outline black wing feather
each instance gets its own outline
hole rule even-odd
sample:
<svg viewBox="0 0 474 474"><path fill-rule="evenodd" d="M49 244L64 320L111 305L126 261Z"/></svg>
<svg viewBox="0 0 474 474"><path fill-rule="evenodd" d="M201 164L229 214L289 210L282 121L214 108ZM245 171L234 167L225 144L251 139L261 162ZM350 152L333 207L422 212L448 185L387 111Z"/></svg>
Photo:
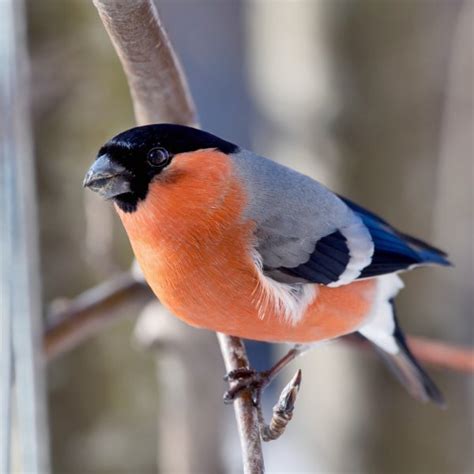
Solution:
<svg viewBox="0 0 474 474"><path fill-rule="evenodd" d="M316 244L315 249L308 261L293 268L279 268L279 270L289 275L307 280L311 282L327 285L337 280L346 268L350 258L349 251L345 237L338 231L333 233L320 239Z"/></svg>

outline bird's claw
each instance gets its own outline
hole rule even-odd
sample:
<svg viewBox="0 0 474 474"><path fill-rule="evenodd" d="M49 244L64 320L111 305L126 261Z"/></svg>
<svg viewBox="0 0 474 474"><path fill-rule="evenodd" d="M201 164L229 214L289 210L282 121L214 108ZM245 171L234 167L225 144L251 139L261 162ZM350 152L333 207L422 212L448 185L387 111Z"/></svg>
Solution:
<svg viewBox="0 0 474 474"><path fill-rule="evenodd" d="M253 403L258 407L262 390L271 382L272 378L269 372L270 371L258 372L250 368L242 368L228 372L223 379L234 384L229 390L225 392L223 397L226 404L232 403L243 391L248 390L251 392Z"/></svg>

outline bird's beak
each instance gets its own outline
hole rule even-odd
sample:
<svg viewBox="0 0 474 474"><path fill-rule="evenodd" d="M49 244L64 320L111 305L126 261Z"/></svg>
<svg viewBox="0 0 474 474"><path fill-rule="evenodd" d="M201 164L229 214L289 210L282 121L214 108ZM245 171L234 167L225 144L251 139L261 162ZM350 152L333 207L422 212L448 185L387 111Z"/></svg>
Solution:
<svg viewBox="0 0 474 474"><path fill-rule="evenodd" d="M130 192L130 184L127 170L122 166L114 162L105 154L98 157L88 171L83 182L83 186L88 188L97 193L106 199L110 199L119 195Z"/></svg>

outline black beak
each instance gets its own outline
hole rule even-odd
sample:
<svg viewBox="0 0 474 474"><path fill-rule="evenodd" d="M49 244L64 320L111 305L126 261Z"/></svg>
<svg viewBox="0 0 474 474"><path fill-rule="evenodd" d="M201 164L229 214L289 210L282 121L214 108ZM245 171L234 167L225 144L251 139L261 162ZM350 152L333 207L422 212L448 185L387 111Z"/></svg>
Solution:
<svg viewBox="0 0 474 474"><path fill-rule="evenodd" d="M107 200L119 195L130 192L130 184L127 171L123 166L114 162L105 154L98 157L88 171L83 182L83 186L86 187L99 194Z"/></svg>

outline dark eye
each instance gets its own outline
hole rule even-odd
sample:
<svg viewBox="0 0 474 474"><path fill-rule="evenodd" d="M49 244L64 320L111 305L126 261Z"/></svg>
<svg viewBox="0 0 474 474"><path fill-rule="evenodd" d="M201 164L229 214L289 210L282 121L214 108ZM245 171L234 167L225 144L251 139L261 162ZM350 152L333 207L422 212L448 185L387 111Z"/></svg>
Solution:
<svg viewBox="0 0 474 474"><path fill-rule="evenodd" d="M147 155L147 160L150 165L154 167L162 167L168 164L170 157L168 152L165 148L157 147L150 150Z"/></svg>

